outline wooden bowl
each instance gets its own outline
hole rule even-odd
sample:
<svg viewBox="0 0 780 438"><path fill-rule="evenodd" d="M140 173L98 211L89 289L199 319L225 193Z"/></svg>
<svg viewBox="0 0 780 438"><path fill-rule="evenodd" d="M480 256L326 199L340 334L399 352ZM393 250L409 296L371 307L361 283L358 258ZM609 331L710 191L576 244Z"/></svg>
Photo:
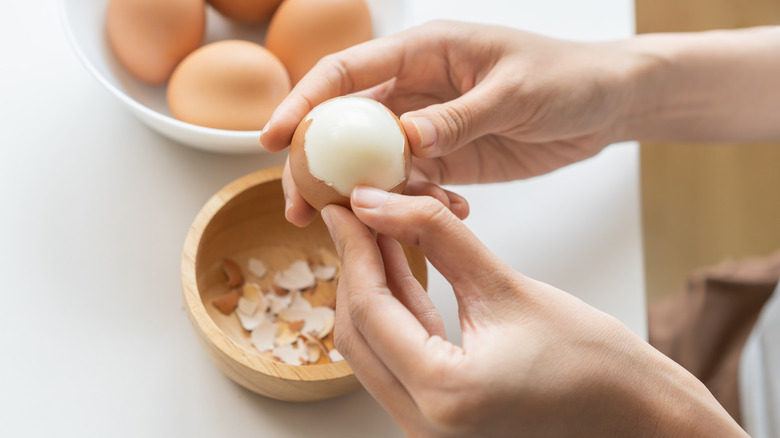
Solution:
<svg viewBox="0 0 780 438"><path fill-rule="evenodd" d="M307 228L298 228L285 220L283 194L280 181L282 168L274 168L256 172L236 180L222 189L206 203L194 220L185 242L182 259L182 283L186 311L198 337L219 369L240 385L252 391L272 398L289 401L309 401L327 399L347 393L360 386L346 361L332 363L325 355L315 364L297 366L285 364L263 355L252 345L248 332L243 329L235 315L224 315L212 305L212 300L227 292L226 278L222 268L222 260L228 257L244 267L250 255L262 252L262 259L270 271L283 269L295 260L305 259L322 248L336 254L333 243L325 226L319 217ZM412 272L425 288L427 283L427 266L423 255L416 249L405 248ZM318 282L317 288L309 298L316 305L335 298L335 282ZM256 281L263 286L270 285L271 278ZM332 348L332 334L322 342Z"/></svg>

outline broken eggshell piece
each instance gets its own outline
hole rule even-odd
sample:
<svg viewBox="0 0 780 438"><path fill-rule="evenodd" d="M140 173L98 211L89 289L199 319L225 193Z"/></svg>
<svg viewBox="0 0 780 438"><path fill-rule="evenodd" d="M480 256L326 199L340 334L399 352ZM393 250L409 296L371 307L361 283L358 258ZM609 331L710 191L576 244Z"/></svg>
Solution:
<svg viewBox="0 0 780 438"><path fill-rule="evenodd" d="M294 344L290 343L275 347L272 352L273 356L279 359L283 362L290 365L302 365L307 362L308 354L307 349L301 340L299 338Z"/></svg>
<svg viewBox="0 0 780 438"><path fill-rule="evenodd" d="M337 266L332 266L314 265L312 268L312 272L314 276L317 280L324 281L329 281L333 280L337 272Z"/></svg>
<svg viewBox="0 0 780 438"><path fill-rule="evenodd" d="M247 267L250 273L259 279L264 278L267 273L267 268L264 263L260 260L255 258L249 258Z"/></svg>
<svg viewBox="0 0 780 438"><path fill-rule="evenodd" d="M334 309L323 305L314 307L304 295L304 291L316 291L317 281L334 281L339 268L321 261L317 265L309 259L293 261L287 268L273 273L271 290L264 292L259 284L247 281L213 303L225 313L230 309L235 314L243 329L249 333L249 340L256 349L266 357L292 365L304 365L318 362L322 356L328 356L329 350L322 341L332 332L335 322ZM249 257L245 266L253 276L260 278L270 273L259 259ZM241 267L230 259L223 259L227 284L242 276ZM320 250L320 257L332 262L325 250Z"/></svg>
<svg viewBox="0 0 780 438"><path fill-rule="evenodd" d="M309 333L317 336L321 338L327 335L332 329L335 322L335 314L334 310L323 306L308 308L292 308L290 307L280 310L278 317L286 321L293 321L304 320L304 325L300 331L304 333Z"/></svg>
<svg viewBox="0 0 780 438"><path fill-rule="evenodd" d="M252 315L248 315L242 312L237 310L236 314L241 324L244 329L251 332L268 320L264 312L258 312Z"/></svg>
<svg viewBox="0 0 780 438"><path fill-rule="evenodd" d="M277 272L274 277L274 284L280 288L289 291L298 291L313 288L316 284L316 280L314 275L311 270L309 264L305 261L300 260L292 262L289 267L285 270Z"/></svg>
<svg viewBox="0 0 780 438"><path fill-rule="evenodd" d="M375 100L353 96L344 96L328 100L312 109L296 129L290 148L290 171L301 196L318 211L326 205L335 204L350 207L349 196L353 188L358 185L366 185L389 191L400 193L405 187L411 168L411 152L407 137L398 118L387 108Z"/></svg>
<svg viewBox="0 0 780 438"><path fill-rule="evenodd" d="M276 324L266 319L264 319L260 324L251 331L250 338L252 343L258 351L263 352L272 350L275 346L275 340L277 335L278 327Z"/></svg>

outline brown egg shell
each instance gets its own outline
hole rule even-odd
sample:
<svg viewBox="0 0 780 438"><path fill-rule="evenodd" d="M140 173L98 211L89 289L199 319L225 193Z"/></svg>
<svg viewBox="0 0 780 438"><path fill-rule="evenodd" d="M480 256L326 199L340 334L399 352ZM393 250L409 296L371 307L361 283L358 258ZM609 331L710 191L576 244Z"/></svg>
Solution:
<svg viewBox="0 0 780 438"><path fill-rule="evenodd" d="M255 43L242 40L224 40L204 45L189 55L175 68L168 85L166 96L170 111L176 119L193 124L210 128L243 131L260 130L268 120L276 107L290 91L291 84L284 66L270 51Z"/></svg>
<svg viewBox="0 0 780 438"><path fill-rule="evenodd" d="M308 160L305 150L305 137L312 120L306 118L297 128L292 139L289 154L289 162L291 174L298 190L302 197L314 208L318 211L330 204L335 204L351 208L349 196L343 195L324 181L314 176L309 169ZM385 108L393 117L404 137L404 180L386 191L397 193L402 193L406 186L411 170L412 156L408 138L398 117L390 109Z"/></svg>
<svg viewBox="0 0 780 438"><path fill-rule="evenodd" d="M250 25L268 23L282 0L208 0L209 4L222 15L236 22Z"/></svg>
<svg viewBox="0 0 780 438"><path fill-rule="evenodd" d="M267 31L265 43L266 47L278 57L288 70L293 86L323 57L371 39L373 35L371 15L365 0L285 0L279 7L271 20Z"/></svg>
<svg viewBox="0 0 780 438"><path fill-rule="evenodd" d="M173 0L164 2L156 1L111 0L108 5L106 16L106 35L111 50L121 65L135 78L153 85L162 84L167 81L177 64L191 52L201 45L205 34L206 24L206 6L204 0Z"/></svg>

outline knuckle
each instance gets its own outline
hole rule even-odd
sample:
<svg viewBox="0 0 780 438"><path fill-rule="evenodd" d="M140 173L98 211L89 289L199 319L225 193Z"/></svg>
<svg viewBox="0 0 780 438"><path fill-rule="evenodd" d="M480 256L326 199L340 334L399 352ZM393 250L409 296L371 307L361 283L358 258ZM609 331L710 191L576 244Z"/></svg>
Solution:
<svg viewBox="0 0 780 438"><path fill-rule="evenodd" d="M367 323L377 316L375 314L381 307L377 302L377 297L388 294L386 290L377 286L378 287L370 287L366 290L350 294L347 301L348 310L348 314L355 327L360 331L366 327Z"/></svg>
<svg viewBox="0 0 780 438"><path fill-rule="evenodd" d="M420 403L420 408L424 416L432 423L443 429L457 429L463 431L467 431L469 427L465 417L470 414L467 408L461 402L462 400L450 394L437 394Z"/></svg>
<svg viewBox="0 0 780 438"><path fill-rule="evenodd" d="M340 353L345 357L350 357L354 349L354 341L349 336L349 331L345 329L343 325L337 322L334 328L333 333L333 337L334 345L339 353Z"/></svg>
<svg viewBox="0 0 780 438"><path fill-rule="evenodd" d="M418 400L418 404L424 417L440 429L447 430L455 430L468 433L478 430L484 419L484 407L491 401L485 398L479 390L479 385L475 385L469 382L468 378L462 375L452 376L457 383L446 383L447 369L438 368L439 374L434 377L441 383L425 392Z"/></svg>
<svg viewBox="0 0 780 438"><path fill-rule="evenodd" d="M350 360L361 354L362 342L354 331L355 330L350 330L340 327L338 323L334 328L333 333L333 341L335 349L346 359Z"/></svg>
<svg viewBox="0 0 780 438"><path fill-rule="evenodd" d="M444 106L441 115L441 119L451 137L451 142L456 145L465 141L469 135L469 130L472 125L473 119L472 110L462 102L456 101L451 102Z"/></svg>
<svg viewBox="0 0 780 438"><path fill-rule="evenodd" d="M343 264L355 264L355 268L359 267L360 260L364 260L366 248L372 247L374 243L371 237L367 235L351 233L342 233L337 231L333 239L338 253Z"/></svg>
<svg viewBox="0 0 780 438"><path fill-rule="evenodd" d="M415 221L418 225L420 232L420 238L424 238L426 235L430 235L432 231L440 232L448 228L452 218L450 212L443 203L432 197L428 196L420 197L421 207L415 211Z"/></svg>
<svg viewBox="0 0 780 438"><path fill-rule="evenodd" d="M397 206L397 218L404 218L402 223L396 224L389 233L409 246L420 246L425 243L424 239L437 235L441 235L442 231L446 233L451 224L451 213L443 203L429 195L403 197L403 202Z"/></svg>
<svg viewBox="0 0 780 438"><path fill-rule="evenodd" d="M331 89L336 90L341 94L346 94L354 91L354 79L352 75L352 71L344 57L338 52L324 56L314 65L318 71L322 72L324 77Z"/></svg>
<svg viewBox="0 0 780 438"><path fill-rule="evenodd" d="M358 323L366 319L370 308L369 301L365 295L361 294L353 294L349 296L348 303L348 313L351 319L360 327Z"/></svg>

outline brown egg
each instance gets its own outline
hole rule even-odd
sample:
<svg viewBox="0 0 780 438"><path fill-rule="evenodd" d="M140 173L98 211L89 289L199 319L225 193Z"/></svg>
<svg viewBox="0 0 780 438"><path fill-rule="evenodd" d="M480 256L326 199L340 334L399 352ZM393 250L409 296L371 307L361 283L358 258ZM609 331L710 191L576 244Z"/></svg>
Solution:
<svg viewBox="0 0 780 438"><path fill-rule="evenodd" d="M185 58L174 71L169 83L167 93L168 105L174 117L185 122L212 128L231 130L259 130L265 125L273 111L289 92L291 87L288 75L280 61L270 52L261 46L252 42L236 40L227 40L209 44L200 48Z"/></svg>
<svg viewBox="0 0 780 438"><path fill-rule="evenodd" d="M254 24L267 23L282 0L208 0L209 3L220 13L226 17L235 21L246 24Z"/></svg>
<svg viewBox="0 0 780 438"><path fill-rule="evenodd" d="M404 190L411 168L411 152L407 137L398 118L381 103L363 97L340 97L323 102L308 113L294 133L289 154L291 174L299 192L308 203L318 210L329 204L337 204L350 207L349 195L356 185L366 185L398 193Z"/></svg>
<svg viewBox="0 0 780 438"><path fill-rule="evenodd" d="M205 31L205 0L173 0L159 1L111 0L108 5L106 20L106 29L109 45L119 62L131 75L144 82L152 84L162 84L167 80L178 63L186 56L201 45Z"/></svg>
<svg viewBox="0 0 780 438"><path fill-rule="evenodd" d="M278 56L288 70L293 84L297 83L320 58L372 38L372 26L370 12L364 0L285 0L274 15L269 26L266 37L266 47Z"/></svg>

